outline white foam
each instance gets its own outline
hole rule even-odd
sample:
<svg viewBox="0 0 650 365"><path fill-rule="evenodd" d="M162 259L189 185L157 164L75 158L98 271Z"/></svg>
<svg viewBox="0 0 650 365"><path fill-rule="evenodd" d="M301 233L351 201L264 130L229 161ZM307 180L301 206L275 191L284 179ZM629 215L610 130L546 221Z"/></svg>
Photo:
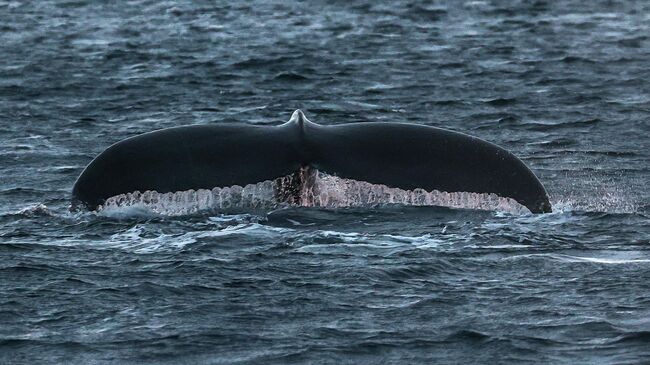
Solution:
<svg viewBox="0 0 650 365"><path fill-rule="evenodd" d="M515 260L525 258L537 258L550 259L567 263L581 263L586 262L600 264L635 264L650 263L650 259L646 258L641 255L630 255L631 257L623 257L617 253L612 253L613 257L594 257L576 256L564 254L544 253L538 254L528 254L512 256L504 259L507 260ZM641 259L637 256L642 256Z"/></svg>

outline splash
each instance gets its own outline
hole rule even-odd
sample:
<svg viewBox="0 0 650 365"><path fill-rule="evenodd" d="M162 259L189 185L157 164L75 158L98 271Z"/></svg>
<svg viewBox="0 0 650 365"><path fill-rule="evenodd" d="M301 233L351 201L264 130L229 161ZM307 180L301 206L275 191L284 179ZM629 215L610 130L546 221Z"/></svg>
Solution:
<svg viewBox="0 0 650 365"><path fill-rule="evenodd" d="M620 214L631 213L636 213L640 210L638 203L632 200L626 195L615 193L604 193L600 195L591 195L587 196L579 195L572 195L561 197L551 199L554 211L557 212L569 212L573 211L590 212L616 213Z"/></svg>
<svg viewBox="0 0 650 365"><path fill-rule="evenodd" d="M610 177L594 174L590 174L585 176L580 176L579 180L570 184L561 187L560 191L551 191L551 200L554 212L568 212L572 211L591 212L622 213L620 214L639 212L642 204L639 198L638 191L634 190L633 186L641 183L637 182L631 185L629 179L624 183Z"/></svg>
<svg viewBox="0 0 650 365"><path fill-rule="evenodd" d="M303 169L297 173L271 181L266 181L255 184L209 189L190 190L170 193L159 193L155 191L137 192L118 195L108 199L97 211L107 214L123 213L127 210L171 216L187 215L205 211L266 211L284 206L296 206L326 208L373 207L384 205L427 206L439 206L464 209L493 210L515 214L527 214L529 210L512 199L498 196L494 194L481 194L465 192L457 192L427 191L423 189L406 190L360 181L342 178L311 169Z"/></svg>

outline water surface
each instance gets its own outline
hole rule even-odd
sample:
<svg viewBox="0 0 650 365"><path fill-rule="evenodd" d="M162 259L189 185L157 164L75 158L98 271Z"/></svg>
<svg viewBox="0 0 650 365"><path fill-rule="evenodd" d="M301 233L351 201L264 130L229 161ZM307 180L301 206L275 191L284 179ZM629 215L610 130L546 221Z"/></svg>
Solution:
<svg viewBox="0 0 650 365"><path fill-rule="evenodd" d="M134 1L107 4L87 1L46 0L35 2L0 1L0 363L136 364L365 363L641 363L650 357L650 213L648 133L650 129L650 7L645 1L490 1L302 2L291 6L280 2ZM280 124L298 107L320 124L378 121L421 123L469 133L501 145L519 156L535 171L549 191L556 212L542 215L432 207L383 206L341 209L293 208L238 214L204 211L178 217L124 210L118 215L68 212L71 187L84 166L111 143L144 132L177 125L221 123Z"/></svg>

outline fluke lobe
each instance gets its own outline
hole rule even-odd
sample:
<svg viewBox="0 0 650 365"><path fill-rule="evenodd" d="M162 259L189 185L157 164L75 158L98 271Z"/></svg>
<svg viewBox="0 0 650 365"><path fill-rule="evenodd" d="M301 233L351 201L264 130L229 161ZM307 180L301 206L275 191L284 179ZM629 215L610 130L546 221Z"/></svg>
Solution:
<svg viewBox="0 0 650 365"><path fill-rule="evenodd" d="M123 140L111 146L99 155L86 167L77 180L72 191L74 201L94 210L109 197L136 191L156 191L160 193L252 184L297 173L304 167L310 167L332 175L407 190L419 188L429 191L491 193L516 200L534 213L551 212L551 205L544 187L534 174L521 160L501 147L469 135L429 126L400 123L355 123L327 126L310 122L300 110L296 110L287 123L277 126L231 125L203 125L176 127L150 132Z"/></svg>

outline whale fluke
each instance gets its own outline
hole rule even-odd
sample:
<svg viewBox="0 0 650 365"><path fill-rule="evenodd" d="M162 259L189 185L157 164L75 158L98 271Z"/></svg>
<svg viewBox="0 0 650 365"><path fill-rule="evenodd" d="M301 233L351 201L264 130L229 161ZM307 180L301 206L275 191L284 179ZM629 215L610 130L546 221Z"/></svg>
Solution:
<svg viewBox="0 0 650 365"><path fill-rule="evenodd" d="M551 212L551 206L545 189L532 171L518 158L501 147L469 135L429 126L400 123L354 123L330 126L319 125L308 120L300 110L296 110L288 122L277 126L227 125L202 125L170 128L151 132L129 138L112 145L94 159L80 175L73 188L73 198L90 209L95 209L110 197L136 191L156 191L160 193L252 184L296 174L305 166L344 178L408 190L419 189L452 192L490 193L506 198L512 198L534 213Z"/></svg>

